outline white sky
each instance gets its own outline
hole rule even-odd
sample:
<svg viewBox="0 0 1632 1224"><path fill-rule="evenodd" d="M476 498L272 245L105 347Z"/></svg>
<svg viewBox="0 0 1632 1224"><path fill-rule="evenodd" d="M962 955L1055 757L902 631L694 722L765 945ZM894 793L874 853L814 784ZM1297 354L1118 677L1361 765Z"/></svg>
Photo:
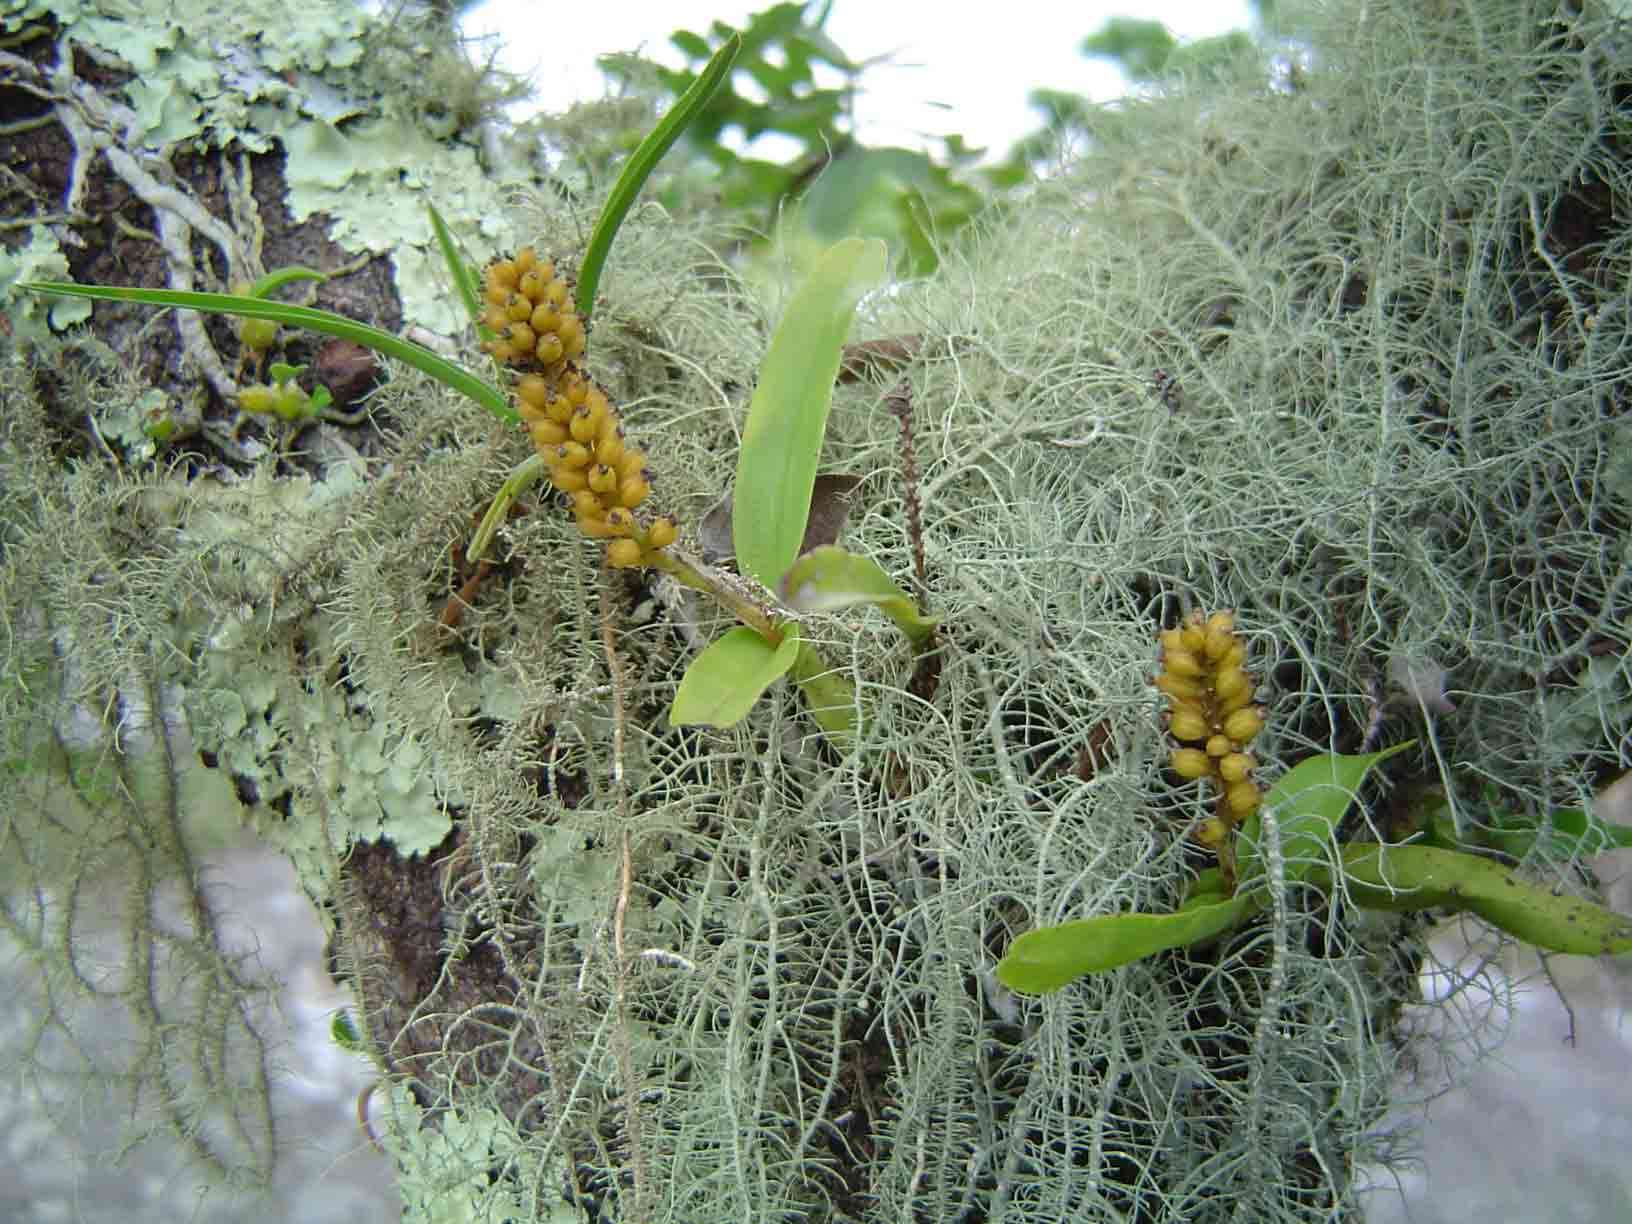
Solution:
<svg viewBox="0 0 1632 1224"><path fill-rule="evenodd" d="M1038 114L1026 104L1027 92L1041 86L1106 100L1126 92L1127 85L1114 66L1081 56L1076 48L1109 17L1120 14L1163 21L1179 38L1205 37L1250 24L1247 0L1144 0L1144 4L1027 0L977 4L940 0L835 0L826 28L836 44L855 61L890 58L867 71L856 106L859 139L865 144L924 147L941 135L961 132L973 146L987 145L1000 156L1015 139L1037 128ZM594 63L598 53L638 50L650 58L681 67L687 61L667 40L678 27L704 34L715 18L740 27L749 14L769 7L773 0L594 0L543 16L539 0L489 0L468 14L464 23L468 35L502 31L501 66L533 76L542 108L559 112L575 101L601 96L605 85Z"/></svg>

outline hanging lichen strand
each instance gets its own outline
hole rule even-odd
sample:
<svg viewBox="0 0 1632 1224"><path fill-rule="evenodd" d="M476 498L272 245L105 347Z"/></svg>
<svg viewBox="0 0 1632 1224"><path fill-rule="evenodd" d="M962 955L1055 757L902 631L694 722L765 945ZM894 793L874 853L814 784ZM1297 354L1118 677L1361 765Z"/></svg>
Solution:
<svg viewBox="0 0 1632 1224"><path fill-rule="evenodd" d="M643 520L635 513L652 491L643 451L626 445L620 415L604 391L578 364L586 349L586 328L575 310L570 286L550 261L539 261L532 246L513 257L490 264L485 273L486 324L496 337L482 345L496 359L521 372L515 390L518 410L557 490L570 499L580 530L588 537L608 540L607 561L616 568L648 564L652 554L674 542L678 527L670 516Z"/></svg>

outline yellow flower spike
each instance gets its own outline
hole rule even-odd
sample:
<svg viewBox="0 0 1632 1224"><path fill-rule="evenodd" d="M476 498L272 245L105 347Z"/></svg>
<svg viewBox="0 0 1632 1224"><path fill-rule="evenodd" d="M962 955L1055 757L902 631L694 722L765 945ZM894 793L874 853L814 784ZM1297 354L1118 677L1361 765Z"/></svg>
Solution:
<svg viewBox="0 0 1632 1224"><path fill-rule="evenodd" d="M1169 730L1174 738L1182 742L1198 741L1206 738L1210 730L1207 720L1199 712L1189 708L1179 708L1172 713L1169 723Z"/></svg>
<svg viewBox="0 0 1632 1224"><path fill-rule="evenodd" d="M1226 736L1237 743L1244 744L1250 741L1264 728L1264 717L1259 707L1247 707L1235 711L1224 720L1223 729Z"/></svg>
<svg viewBox="0 0 1632 1224"><path fill-rule="evenodd" d="M652 549L662 549L673 543L678 536L678 528L674 519L667 516L655 519L648 530L647 543Z"/></svg>
<svg viewBox="0 0 1632 1224"><path fill-rule="evenodd" d="M617 568L628 568L640 565L643 553L640 546L635 540L628 538L620 538L612 541L607 550L607 559L610 566Z"/></svg>
<svg viewBox="0 0 1632 1224"><path fill-rule="evenodd" d="M1212 762L1203 751L1191 748L1182 748L1174 751L1171 756L1170 763L1174 771L1186 779L1197 779L1211 775L1212 770Z"/></svg>

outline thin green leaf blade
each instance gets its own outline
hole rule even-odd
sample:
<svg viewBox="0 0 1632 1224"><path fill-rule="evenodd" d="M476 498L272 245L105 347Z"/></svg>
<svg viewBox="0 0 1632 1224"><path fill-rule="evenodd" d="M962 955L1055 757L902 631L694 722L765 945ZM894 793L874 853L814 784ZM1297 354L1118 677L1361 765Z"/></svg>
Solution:
<svg viewBox="0 0 1632 1224"><path fill-rule="evenodd" d="M324 310L242 296L211 293L85 285L62 282L19 283L19 289L70 297L137 302L144 305L188 309L261 319L350 340L417 369L467 397L506 423L519 424L520 419L503 392L461 367L424 348L382 330Z"/></svg>
<svg viewBox="0 0 1632 1224"><path fill-rule="evenodd" d="M1304 760L1276 781L1263 803L1274 811L1286 878L1291 881L1305 880L1327 861L1327 849L1337 827L1370 770L1380 762L1412 746L1415 741L1407 741L1376 753L1361 755L1323 754ZM1261 848L1262 812L1254 811L1240 829L1236 845L1238 869L1243 886L1264 873Z"/></svg>
<svg viewBox="0 0 1632 1224"><path fill-rule="evenodd" d="M260 298L267 298L287 284L299 281L323 281L328 279L328 273L298 265L292 265L274 270L256 281L249 291L249 296Z"/></svg>
<svg viewBox="0 0 1632 1224"><path fill-rule="evenodd" d="M773 590L796 557L803 537L834 383L857 304L863 295L883 278L887 253L881 241L849 238L829 248L789 304L763 362L746 423L734 487L733 537L738 566Z"/></svg>
<svg viewBox="0 0 1632 1224"><path fill-rule="evenodd" d="M862 604L874 605L890 617L916 648L929 642L939 618L921 616L914 600L891 579L875 561L832 545L816 548L798 557L783 579L780 592L787 605L801 612L836 611Z"/></svg>
<svg viewBox="0 0 1632 1224"><path fill-rule="evenodd" d="M1010 989L1035 994L1050 993L1087 974L1109 970L1172 948L1193 944L1217 936L1244 921L1255 909L1254 899L1239 895L1228 900L1195 905L1171 914L1126 913L1098 916L1029 931L1015 939L995 970L1000 981Z"/></svg>
<svg viewBox="0 0 1632 1224"><path fill-rule="evenodd" d="M578 313L587 320L592 313L599 280L617 231L657 164L729 77L742 43L740 34L733 34L717 51L697 79L650 132L627 161L602 208L579 269L575 303Z"/></svg>
<svg viewBox="0 0 1632 1224"><path fill-rule="evenodd" d="M668 716L674 726L703 725L726 728L742 720L765 690L793 666L801 648L797 635L789 632L777 647L753 629L737 625L713 643L694 659L682 677Z"/></svg>
<svg viewBox="0 0 1632 1224"><path fill-rule="evenodd" d="M478 278L475 271L463 257L456 241L440 213L433 204L427 203L430 224L439 249L462 303L473 322L481 320L483 312L479 296Z"/></svg>
<svg viewBox="0 0 1632 1224"><path fill-rule="evenodd" d="M1402 911L1444 908L1471 912L1521 940L1548 951L1581 955L1632 953L1632 919L1576 896L1555 894L1551 888L1525 879L1504 865L1483 857L1424 845L1412 844L1392 846L1352 845L1342 848L1342 865L1350 896L1363 907Z"/></svg>

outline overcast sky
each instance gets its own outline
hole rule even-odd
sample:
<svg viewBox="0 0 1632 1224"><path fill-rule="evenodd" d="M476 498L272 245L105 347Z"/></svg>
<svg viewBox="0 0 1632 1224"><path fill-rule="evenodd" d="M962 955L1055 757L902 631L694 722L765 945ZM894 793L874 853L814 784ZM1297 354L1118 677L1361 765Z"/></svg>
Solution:
<svg viewBox="0 0 1632 1224"><path fill-rule="evenodd" d="M1161 20L1180 38L1205 37L1250 24L1247 0L1144 0L1143 4L1073 3L1068 0L1014 0L998 5L928 0L835 0L826 28L836 44L855 60L889 59L867 71L857 103L858 137L866 144L924 147L942 135L961 132L973 146L989 145L996 155L1037 126L1037 114L1026 105L1028 91L1044 86L1106 100L1126 92L1127 85L1113 65L1081 56L1076 48L1110 16L1121 14ZM533 76L543 108L560 111L575 101L600 96L605 88L594 59L604 52L638 50L649 57L681 67L687 61L667 40L677 27L704 33L715 18L740 27L750 13L770 7L771 0L739 4L728 0L601 0L559 11L562 19L543 21L538 0L488 0L465 18L467 34L501 31L501 65Z"/></svg>

